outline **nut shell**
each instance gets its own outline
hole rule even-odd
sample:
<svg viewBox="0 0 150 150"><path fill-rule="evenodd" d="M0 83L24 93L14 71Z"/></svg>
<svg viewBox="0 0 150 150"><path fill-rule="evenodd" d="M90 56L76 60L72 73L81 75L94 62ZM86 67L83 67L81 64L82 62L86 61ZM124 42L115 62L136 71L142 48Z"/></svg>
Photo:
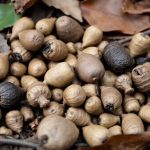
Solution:
<svg viewBox="0 0 150 150"><path fill-rule="evenodd" d="M9 111L6 115L5 120L6 124L9 128L17 133L20 133L22 131L23 125L23 117L21 113L17 110L11 110L13 111Z"/></svg>
<svg viewBox="0 0 150 150"><path fill-rule="evenodd" d="M124 72L125 72L125 70L130 68L133 62L133 61L129 54L126 50L120 43L116 42L112 42L110 43L105 47L103 55L104 60L107 65L108 65L109 69L116 73L121 74Z"/></svg>
<svg viewBox="0 0 150 150"><path fill-rule="evenodd" d="M76 84L73 84L69 86L64 90L63 94L63 98L64 102L70 106L74 107L78 107L82 105L84 102L86 98L86 95L84 91L81 86Z"/></svg>
<svg viewBox="0 0 150 150"><path fill-rule="evenodd" d="M109 132L111 137L117 135L122 135L122 131L121 126L117 125L114 125L116 126L111 126L113 127L109 128Z"/></svg>
<svg viewBox="0 0 150 150"><path fill-rule="evenodd" d="M15 22L15 24L13 26L12 30L12 34L10 38L12 40L17 37L18 37L18 34L22 31L28 29L32 29L34 27L34 23L30 18L26 17L23 17L21 18Z"/></svg>
<svg viewBox="0 0 150 150"><path fill-rule="evenodd" d="M91 146L98 146L103 144L109 137L110 136L109 133L108 129L102 126L98 125L89 125L91 126L87 126L82 128L83 134L83 136L87 143Z"/></svg>
<svg viewBox="0 0 150 150"><path fill-rule="evenodd" d="M77 42L82 36L84 31L82 27L78 22L71 18L67 16L61 16L63 17L59 17L56 21L56 28L57 34L62 41L67 42Z"/></svg>
<svg viewBox="0 0 150 150"><path fill-rule="evenodd" d="M35 26L36 30L37 30L44 34L45 35L47 35L51 33L54 27L56 18L46 18L39 20L36 24Z"/></svg>
<svg viewBox="0 0 150 150"><path fill-rule="evenodd" d="M62 105L56 102L52 101L52 103L51 101L49 107L43 109L43 112L44 116L52 115L53 114L63 116L64 112L64 109Z"/></svg>
<svg viewBox="0 0 150 150"><path fill-rule="evenodd" d="M11 42L11 48L13 53L12 53L10 58L14 61L25 62L26 62L30 61L32 57L32 53L23 47L23 46L20 42L19 40L15 40Z"/></svg>
<svg viewBox="0 0 150 150"><path fill-rule="evenodd" d="M150 114L149 116L150 112L150 105L148 104L143 106L142 106L139 112L139 115L141 119L148 123L150 123Z"/></svg>
<svg viewBox="0 0 150 150"><path fill-rule="evenodd" d="M76 127L74 123L67 119L60 116L55 115L52 115L45 117L40 123L37 130L37 133L36 133L39 140L44 145L42 146L48 150L52 149L55 150L66 150L70 148L76 141L79 135L79 131L77 127ZM44 143L41 141L45 141ZM44 140L45 138L46 140L46 141Z"/></svg>
<svg viewBox="0 0 150 150"><path fill-rule="evenodd" d="M122 103L122 96L120 92L115 88L113 87L101 86L101 99L105 110L110 111L108 112L113 112L116 108L120 107Z"/></svg>
<svg viewBox="0 0 150 150"><path fill-rule="evenodd" d="M15 62L11 64L10 69L10 73L15 76L17 77L21 77L26 73L27 69L26 65L23 64L19 62Z"/></svg>
<svg viewBox="0 0 150 150"><path fill-rule="evenodd" d="M148 93L149 91L150 93L150 62L146 62L148 63L144 63L143 65L139 65L135 67L132 71L132 79L134 83L139 90L139 91Z"/></svg>
<svg viewBox="0 0 150 150"><path fill-rule="evenodd" d="M4 79L7 75L9 70L9 64L8 55L7 55L4 53L0 53L0 80Z"/></svg>
<svg viewBox="0 0 150 150"><path fill-rule="evenodd" d="M14 76L6 76L8 77L4 80L11 83L12 83L17 86L20 86L20 81Z"/></svg>
<svg viewBox="0 0 150 150"><path fill-rule="evenodd" d="M55 88L51 91L52 95L52 99L57 102L58 102L62 101L63 97L63 90L58 88Z"/></svg>
<svg viewBox="0 0 150 150"><path fill-rule="evenodd" d="M115 125L115 124L120 123L120 118L121 117L117 116L107 113L102 113L99 117L99 121L100 119L99 124L107 128L109 128Z"/></svg>
<svg viewBox="0 0 150 150"><path fill-rule="evenodd" d="M124 108L127 113L134 112L138 112L140 109L140 105L138 101L135 97L129 95L125 95L124 102Z"/></svg>
<svg viewBox="0 0 150 150"><path fill-rule="evenodd" d="M90 54L89 54L84 53L80 54L77 61L76 68L78 74L81 80L82 80L88 83L93 83L98 81L104 76L105 70L103 65L99 59L97 57Z"/></svg>
<svg viewBox="0 0 150 150"><path fill-rule="evenodd" d="M69 84L70 84L74 77L74 73L70 66L65 62L63 62L56 65L56 66L52 68L47 71L44 77L44 83L45 83L52 86L59 88L61 88L67 86Z"/></svg>
<svg viewBox="0 0 150 150"><path fill-rule="evenodd" d="M34 114L31 108L26 106L22 106L20 111L23 116L25 122L30 121L34 119Z"/></svg>
<svg viewBox="0 0 150 150"><path fill-rule="evenodd" d="M86 100L84 107L86 111L90 114L95 115L99 115L102 111L102 104L100 99L98 98L100 97L94 96L90 97Z"/></svg>
<svg viewBox="0 0 150 150"><path fill-rule="evenodd" d="M134 90L132 87L132 81L129 75L125 74L123 74L119 76L116 78L115 86L119 89L123 90L125 94L131 94L135 91Z"/></svg>
<svg viewBox="0 0 150 150"><path fill-rule="evenodd" d="M54 39L55 40L50 40L46 42L44 47L42 51L43 54L46 59L53 61L60 61L66 58L68 53L68 48L65 43L60 40Z"/></svg>
<svg viewBox="0 0 150 150"><path fill-rule="evenodd" d="M40 77L44 75L47 70L47 67L45 63L43 63L45 62L37 58L35 58L31 60L28 66L28 74L33 76L36 77Z"/></svg>
<svg viewBox="0 0 150 150"><path fill-rule="evenodd" d="M5 81L1 83L0 84L0 106L5 108L9 108L16 104L16 103L22 99L23 99L24 95L24 90L21 88L17 86L12 83Z"/></svg>
<svg viewBox="0 0 150 150"><path fill-rule="evenodd" d="M84 33L82 41L83 41L82 47L85 47L92 46L96 45L102 40L103 34L102 30L95 26L91 26L87 28Z"/></svg>
<svg viewBox="0 0 150 150"><path fill-rule="evenodd" d="M138 115L131 113L127 113L129 114L125 114L123 117L122 122L122 126L123 134L140 134L144 133L144 126L142 121L139 116L136 116Z"/></svg>
<svg viewBox="0 0 150 150"><path fill-rule="evenodd" d="M130 53L131 57L135 57L146 53L149 51L150 47L150 37L147 35L142 34L144 33L138 33L136 34L132 37L131 43L130 41L129 45Z"/></svg>
<svg viewBox="0 0 150 150"><path fill-rule="evenodd" d="M50 103L51 93L47 85L42 82L37 82L33 84L27 89L27 95L26 93L27 100L31 106L35 107L39 107L38 106L42 108L49 106Z"/></svg>
<svg viewBox="0 0 150 150"><path fill-rule="evenodd" d="M78 126L85 126L90 124L91 123L91 119L89 114L85 111L83 109L79 108L70 107L67 111L66 114L66 118L72 121Z"/></svg>
<svg viewBox="0 0 150 150"><path fill-rule="evenodd" d="M33 30L29 29L31 30L25 30L19 33L19 39L21 43L23 46L24 47L28 50L33 51L33 52L39 50L43 44L44 42L44 35L40 32L36 30L32 29Z"/></svg>
<svg viewBox="0 0 150 150"><path fill-rule="evenodd" d="M83 88L85 92L87 97L97 96L97 88L96 84L86 84L81 87Z"/></svg>
<svg viewBox="0 0 150 150"><path fill-rule="evenodd" d="M22 76L21 81L21 85L26 91L33 83L38 82L37 78L34 77L30 75L24 75L25 76Z"/></svg>

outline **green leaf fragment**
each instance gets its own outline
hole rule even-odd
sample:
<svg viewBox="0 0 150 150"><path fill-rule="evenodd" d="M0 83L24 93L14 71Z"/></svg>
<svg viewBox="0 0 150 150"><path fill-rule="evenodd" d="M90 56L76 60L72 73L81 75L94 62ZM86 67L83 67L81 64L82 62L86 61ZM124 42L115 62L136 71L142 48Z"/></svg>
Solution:
<svg viewBox="0 0 150 150"><path fill-rule="evenodd" d="M21 18L21 15L16 13L15 10L15 8L13 4L11 3L6 3L4 4L0 4L0 30L4 30L2 29L13 26L14 23L20 18Z"/></svg>

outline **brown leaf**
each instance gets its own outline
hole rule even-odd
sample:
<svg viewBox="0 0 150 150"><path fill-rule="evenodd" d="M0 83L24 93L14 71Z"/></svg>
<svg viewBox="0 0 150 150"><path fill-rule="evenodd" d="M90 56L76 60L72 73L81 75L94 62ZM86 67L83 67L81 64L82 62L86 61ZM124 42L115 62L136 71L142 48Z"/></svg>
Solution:
<svg viewBox="0 0 150 150"><path fill-rule="evenodd" d="M70 15L81 22L82 22L82 18L81 11L79 5L79 1L77 0L64 0L66 1L62 0L42 0L43 2L49 6L52 6L63 11L65 14Z"/></svg>
<svg viewBox="0 0 150 150"><path fill-rule="evenodd" d="M135 2L132 0L124 0L122 7L123 12L133 14L139 14L146 13L150 13L150 1L148 0L137 1Z"/></svg>
<svg viewBox="0 0 150 150"><path fill-rule="evenodd" d="M92 148L80 148L77 150L145 150L149 148L150 148L150 132L145 132L144 134L140 135L120 135L114 136L107 141L109 142L107 142L101 146L97 146Z"/></svg>
<svg viewBox="0 0 150 150"><path fill-rule="evenodd" d="M24 10L30 7L36 3L38 1L36 0L13 0L16 10L17 13L21 13L25 11Z"/></svg>
<svg viewBox="0 0 150 150"><path fill-rule="evenodd" d="M102 29L102 30L107 32L110 31L119 31L128 34L134 34L144 30L148 28L150 28L150 19L149 15L131 15L122 13L122 8L121 10L123 0L88 0L81 5L83 16L87 21L88 23L92 25L96 25Z"/></svg>
<svg viewBox="0 0 150 150"><path fill-rule="evenodd" d="M0 52L4 53L8 53L10 51L10 47L8 46L7 41L1 33L0 36Z"/></svg>

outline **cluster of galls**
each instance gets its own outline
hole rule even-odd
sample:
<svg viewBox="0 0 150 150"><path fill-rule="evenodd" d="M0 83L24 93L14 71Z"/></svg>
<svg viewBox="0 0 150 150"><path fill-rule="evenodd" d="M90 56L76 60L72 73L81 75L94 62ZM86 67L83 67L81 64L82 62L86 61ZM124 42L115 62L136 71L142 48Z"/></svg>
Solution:
<svg viewBox="0 0 150 150"><path fill-rule="evenodd" d="M18 110L12 110L7 113L5 117L5 121L8 128L4 127L0 127L0 134L13 135L12 131L18 133L22 132L23 128L23 122L31 122L34 118L32 107L42 109L44 118L37 128L37 136L41 143L44 141L43 146L47 149L69 149L77 140L80 134L82 134L87 143L91 146L100 145L110 137L114 135L123 134L139 134L145 132L144 123L150 123L150 118L149 113L150 109L148 93L150 92L150 62L144 62L136 66L134 58L141 55L149 55L150 45L150 37L146 36L141 33L136 34L132 39L129 45L129 50L124 47L118 42L114 42L102 41L103 33L97 26L90 26L84 31L82 27L78 22L67 16L63 16L58 18L45 18L40 20L35 24L30 18L24 17L17 21L12 28L12 33L10 38L11 44L11 49L10 53L0 53L0 79L5 82L0 83L0 106L4 108L10 108L19 104L23 106ZM82 133L78 132L82 126ZM147 97L143 96L147 93Z"/></svg>

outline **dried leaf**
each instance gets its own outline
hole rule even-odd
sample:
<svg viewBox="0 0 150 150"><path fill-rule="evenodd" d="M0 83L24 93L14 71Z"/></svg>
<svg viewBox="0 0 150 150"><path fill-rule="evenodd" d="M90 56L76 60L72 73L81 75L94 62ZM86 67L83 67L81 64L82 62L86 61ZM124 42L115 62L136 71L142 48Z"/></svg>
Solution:
<svg viewBox="0 0 150 150"><path fill-rule="evenodd" d="M150 1L148 0L137 1L135 2L132 0L124 0L122 7L123 12L129 13L132 14L139 14L146 13L150 13Z"/></svg>
<svg viewBox="0 0 150 150"><path fill-rule="evenodd" d="M4 28L11 27L21 16L22 15L17 15L15 11L14 5L11 3L6 3L4 4L0 4L0 21L1 19L0 24L0 30L3 30Z"/></svg>
<svg viewBox="0 0 150 150"><path fill-rule="evenodd" d="M97 146L92 148L80 148L77 150L145 150L150 148L150 132L145 132L144 134L140 135L120 135L114 136L107 141L109 142L107 142L101 146Z"/></svg>
<svg viewBox="0 0 150 150"><path fill-rule="evenodd" d="M49 6L52 6L63 11L65 14L70 15L81 22L82 22L82 18L81 11L79 5L79 1L77 0L64 0L66 1L62 0L42 0L43 2Z"/></svg>
<svg viewBox="0 0 150 150"><path fill-rule="evenodd" d="M36 0L13 0L15 7L17 13L21 13L25 11L24 10L30 7L36 3L38 1Z"/></svg>
<svg viewBox="0 0 150 150"><path fill-rule="evenodd" d="M8 46L7 41L1 33L0 36L0 52L5 53L9 52L10 51L10 47Z"/></svg>
<svg viewBox="0 0 150 150"><path fill-rule="evenodd" d="M122 8L121 10L123 0L88 0L81 5L83 16L87 21L89 24L96 25L102 29L102 30L107 32L110 31L119 31L128 34L134 34L144 30L150 28L150 19L149 15L134 15L122 13Z"/></svg>

